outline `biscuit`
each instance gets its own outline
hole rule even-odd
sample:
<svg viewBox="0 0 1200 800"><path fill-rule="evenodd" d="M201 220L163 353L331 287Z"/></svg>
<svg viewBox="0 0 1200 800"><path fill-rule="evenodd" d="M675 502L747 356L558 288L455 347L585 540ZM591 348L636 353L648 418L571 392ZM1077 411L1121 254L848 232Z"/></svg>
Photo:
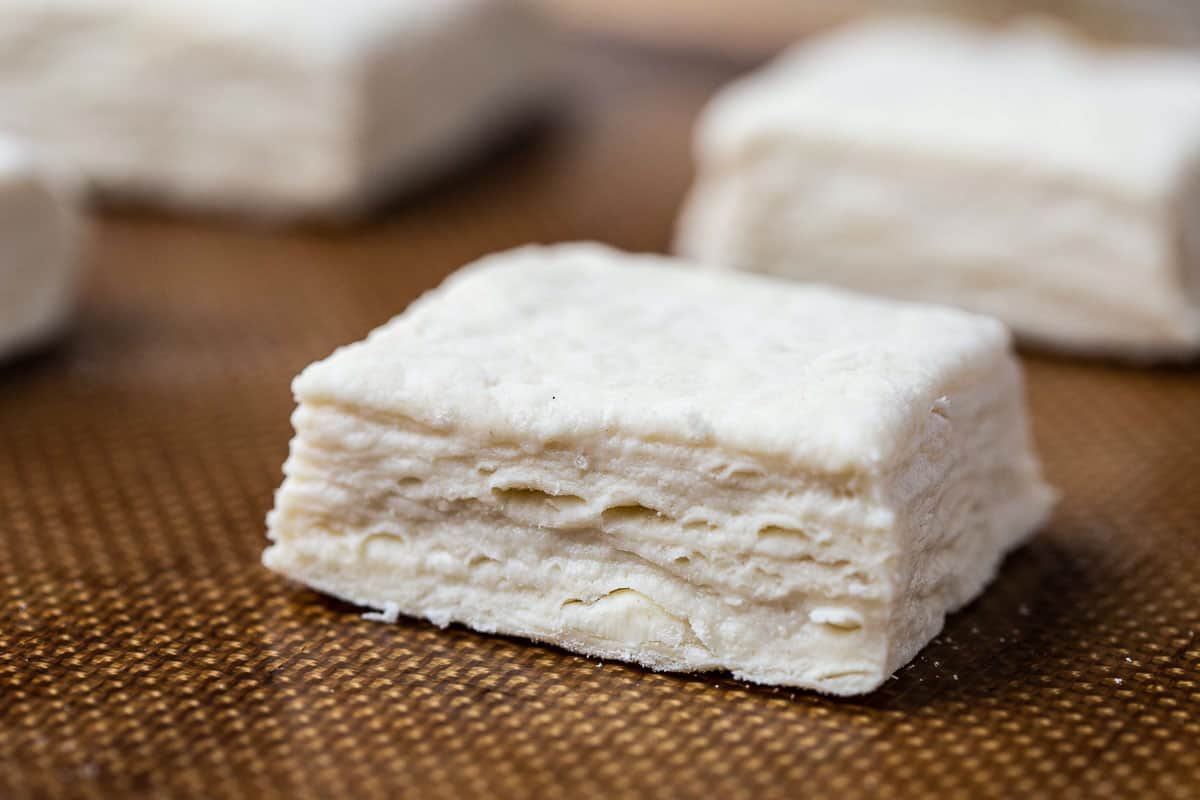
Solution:
<svg viewBox="0 0 1200 800"><path fill-rule="evenodd" d="M317 0L301 3L276 0L216 4L199 0L8 0L0 30L0 123L70 158L102 193L140 202L276 218L346 218L368 209L384 197L430 179L542 104L553 79L553 49L548 31L518 4L497 0Z"/></svg>
<svg viewBox="0 0 1200 800"><path fill-rule="evenodd" d="M898 18L867 22L799 47L768 68L722 91L702 115L697 134L698 178L680 220L676 250L704 263L840 285L869 293L956 305L1004 320L1023 341L1059 351L1143 361L1189 358L1200 351L1200 56L1182 51L1096 48L1050 28L1019 26L991 33L950 21Z"/></svg>
<svg viewBox="0 0 1200 800"><path fill-rule="evenodd" d="M1020 371L1003 325L957 310L906 304L753 276L690 269L663 257L626 255L596 244L515 249L466 267L372 335L307 368L296 380L295 436L269 525L265 565L304 584L394 617L401 614L550 642L580 653L635 662L657 670L725 670L750 681L852 695L874 689L940 630L945 615L979 594L1006 553L1038 528L1053 503L1028 437Z"/></svg>

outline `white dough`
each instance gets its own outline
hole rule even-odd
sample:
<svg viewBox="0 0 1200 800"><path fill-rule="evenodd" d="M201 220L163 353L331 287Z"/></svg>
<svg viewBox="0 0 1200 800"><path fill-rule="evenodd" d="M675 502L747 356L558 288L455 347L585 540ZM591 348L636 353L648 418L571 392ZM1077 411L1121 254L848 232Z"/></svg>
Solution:
<svg viewBox="0 0 1200 800"><path fill-rule="evenodd" d="M1200 350L1200 55L1181 51L1092 48L1053 29L1022 26L986 33L955 22L900 18L863 23L798 48L761 72L725 89L702 115L697 134L698 179L680 222L677 247L682 254L707 263L841 285L884 295L949 303L999 317L1025 339L1058 349L1142 360L1191 356Z"/></svg>
<svg viewBox="0 0 1200 800"><path fill-rule="evenodd" d="M387 192L407 187L445 168L545 99L553 67L549 34L534 15L506 0L246 0L0 0L0 122L73 159L95 186L105 192L173 206L199 207L271 217L352 215Z"/></svg>
<svg viewBox="0 0 1200 800"><path fill-rule="evenodd" d="M993 576L1001 557L1039 526L1053 501L1030 446L1018 367L1001 324L955 310L905 304L737 274L701 272L661 257L626 255L596 244L515 249L465 268L372 335L311 366L296 381L295 437L270 522L266 565L310 586L376 609L552 642L575 651L671 670L727 669L748 680L850 694L872 690L938 632L945 614L972 599Z"/></svg>
<svg viewBox="0 0 1200 800"><path fill-rule="evenodd" d="M42 344L63 329L73 305L78 275L78 252L82 225L77 188L70 177L40 160L25 146L11 139L0 137L0 361Z"/></svg>

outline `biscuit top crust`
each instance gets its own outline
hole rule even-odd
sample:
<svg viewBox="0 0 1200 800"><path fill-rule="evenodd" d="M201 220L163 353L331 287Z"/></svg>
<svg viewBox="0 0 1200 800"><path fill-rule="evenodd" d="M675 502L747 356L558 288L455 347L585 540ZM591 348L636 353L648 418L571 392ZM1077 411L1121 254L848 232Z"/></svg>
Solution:
<svg viewBox="0 0 1200 800"><path fill-rule="evenodd" d="M526 247L487 257L459 271L365 340L342 348L304 371L293 384L299 402L340 405L407 417L439 429L474 430L503 441L533 442L619 434L781 458L805 469L835 474L854 469L877 471L902 455L955 391L995 382L998 391L1010 391L1014 366L1008 331L996 321L957 310L871 298L839 290L732 272L699 270L667 257L627 254L593 243Z"/></svg>
<svg viewBox="0 0 1200 800"><path fill-rule="evenodd" d="M36 32L40 23L52 24L55 19L94 20L99 26L119 20L121 37L134 36L151 52L161 48L202 50L211 47L235 48L248 57L256 53L284 54L308 62L344 62L364 56L364 48L396 31L410 31L414 37L484 8L495 6L500 0L254 0L220 3L207 0L9 0L4 13L13 25Z"/></svg>
<svg viewBox="0 0 1200 800"><path fill-rule="evenodd" d="M1139 200L1154 199L1173 189L1200 160L1200 55L1181 50L1142 48L1109 49L1088 43L1048 24L1025 23L990 32L958 22L917 17L886 18L862 23L794 48L766 69L728 87L711 104L699 125L697 147L700 160L723 162L740 159L779 142L801 140L810 145L865 150L918 162L922 159L967 163L983 169L1023 172L1084 183Z"/></svg>

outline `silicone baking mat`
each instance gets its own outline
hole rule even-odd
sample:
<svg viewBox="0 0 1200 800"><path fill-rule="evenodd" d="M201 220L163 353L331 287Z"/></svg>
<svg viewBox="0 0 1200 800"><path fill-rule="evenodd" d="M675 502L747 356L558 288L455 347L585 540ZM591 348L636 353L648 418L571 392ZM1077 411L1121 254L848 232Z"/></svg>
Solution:
<svg viewBox="0 0 1200 800"><path fill-rule="evenodd" d="M255 230L225 222L109 212L97 220L79 321L67 342L0 371L0 797L19 797L820 797L1200 797L1200 371L1142 369L1027 358L1029 390L1039 445L1063 500L1047 530L1009 559L994 586L876 695L851 701L746 685L721 676L663 676L515 640L405 620L391 626L361 620L358 611L285 582L260 567L264 523L290 437L290 378L303 366L384 321L456 267L485 252L534 240L599 238L630 249L662 250L690 173L689 130L697 108L734 67L591 45L577 51L575 86L558 115L461 176L397 204L372 223L347 230Z"/></svg>

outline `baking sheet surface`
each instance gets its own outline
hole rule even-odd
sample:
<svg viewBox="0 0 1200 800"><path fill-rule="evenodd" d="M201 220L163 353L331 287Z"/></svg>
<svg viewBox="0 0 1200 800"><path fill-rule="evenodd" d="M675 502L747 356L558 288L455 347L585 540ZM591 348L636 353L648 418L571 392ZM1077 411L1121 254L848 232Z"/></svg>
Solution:
<svg viewBox="0 0 1200 800"><path fill-rule="evenodd" d="M563 115L517 139L471 173L397 204L372 224L346 231L261 231L208 221L109 211L96 222L88 283L75 332L64 344L0 371L0 797L685 797L1198 797L1200 786L1200 372L1194 369L1142 371L1037 358L1026 359L1038 444L1063 501L1048 529L1007 561L996 584L877 695L852 701L745 685L721 676L663 676L515 640L403 620L392 626L362 621L357 611L285 582L259 566L267 512L290 437L290 378L304 365L383 322L457 266L487 251L528 242L599 238L630 249L662 250L690 173L689 128L699 105L733 68L589 47Z"/></svg>

